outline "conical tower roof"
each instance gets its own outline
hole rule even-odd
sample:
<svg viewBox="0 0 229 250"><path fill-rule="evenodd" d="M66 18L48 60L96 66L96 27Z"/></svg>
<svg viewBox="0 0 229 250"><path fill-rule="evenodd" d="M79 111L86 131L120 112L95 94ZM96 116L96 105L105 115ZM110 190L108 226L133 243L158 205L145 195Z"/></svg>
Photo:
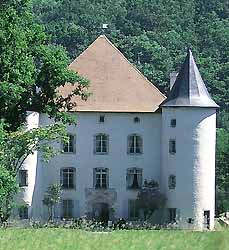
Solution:
<svg viewBox="0 0 229 250"><path fill-rule="evenodd" d="M186 58L182 67L173 86L168 95L168 98L160 105L163 107L210 107L217 108L218 106L212 99L203 81L194 59L191 51L189 48Z"/></svg>

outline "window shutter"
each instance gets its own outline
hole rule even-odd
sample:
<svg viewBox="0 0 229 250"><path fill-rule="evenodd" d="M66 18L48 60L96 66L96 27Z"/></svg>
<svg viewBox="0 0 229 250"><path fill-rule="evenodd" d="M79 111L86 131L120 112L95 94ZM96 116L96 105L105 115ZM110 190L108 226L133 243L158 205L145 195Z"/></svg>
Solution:
<svg viewBox="0 0 229 250"><path fill-rule="evenodd" d="M28 186L28 172L29 171L25 170L25 179L26 177L25 181L25 185Z"/></svg>
<svg viewBox="0 0 229 250"><path fill-rule="evenodd" d="M109 188L109 170L110 169L106 168L106 180L107 184L106 182L107 186L106 184L107 188Z"/></svg>
<svg viewBox="0 0 229 250"><path fill-rule="evenodd" d="M96 168L94 168L93 171L93 186L95 189L96 183Z"/></svg>
<svg viewBox="0 0 229 250"><path fill-rule="evenodd" d="M74 206L73 217L77 217L75 218L80 217L80 209L79 200L75 200L74 202Z"/></svg>
<svg viewBox="0 0 229 250"><path fill-rule="evenodd" d="M63 169L60 169L60 184L62 187L63 183Z"/></svg>
<svg viewBox="0 0 229 250"><path fill-rule="evenodd" d="M107 144L106 153L109 153L109 135L106 135L107 140Z"/></svg>

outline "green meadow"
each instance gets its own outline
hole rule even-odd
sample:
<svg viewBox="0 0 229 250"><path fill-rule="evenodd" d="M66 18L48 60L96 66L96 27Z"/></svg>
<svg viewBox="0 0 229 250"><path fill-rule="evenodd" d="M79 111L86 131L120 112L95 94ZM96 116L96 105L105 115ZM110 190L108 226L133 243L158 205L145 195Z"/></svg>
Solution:
<svg viewBox="0 0 229 250"><path fill-rule="evenodd" d="M13 229L9 228L7 229L0 229L0 250L69 250L128 250L198 250L229 250L229 231L198 232L184 231L156 230L142 230L136 231L134 230L124 231L119 230L111 232L89 232L81 230L59 229Z"/></svg>

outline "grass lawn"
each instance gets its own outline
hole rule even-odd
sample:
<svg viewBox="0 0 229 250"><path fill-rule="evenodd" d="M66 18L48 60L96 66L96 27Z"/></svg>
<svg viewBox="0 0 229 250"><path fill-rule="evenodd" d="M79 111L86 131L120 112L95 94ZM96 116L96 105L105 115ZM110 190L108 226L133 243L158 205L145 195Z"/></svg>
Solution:
<svg viewBox="0 0 229 250"><path fill-rule="evenodd" d="M79 230L61 229L0 229L0 250L76 250L125 250L172 250L170 249L179 250L229 250L229 231L205 232L175 231L156 230L150 231L117 231L106 233L87 232Z"/></svg>

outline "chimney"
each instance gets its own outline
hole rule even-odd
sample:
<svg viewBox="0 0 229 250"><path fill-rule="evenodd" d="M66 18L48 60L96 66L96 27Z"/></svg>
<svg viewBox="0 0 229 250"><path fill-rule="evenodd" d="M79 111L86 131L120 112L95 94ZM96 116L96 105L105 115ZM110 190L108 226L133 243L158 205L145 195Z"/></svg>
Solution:
<svg viewBox="0 0 229 250"><path fill-rule="evenodd" d="M170 91L172 88L174 83L175 83L178 73L179 72L171 72L170 75Z"/></svg>

